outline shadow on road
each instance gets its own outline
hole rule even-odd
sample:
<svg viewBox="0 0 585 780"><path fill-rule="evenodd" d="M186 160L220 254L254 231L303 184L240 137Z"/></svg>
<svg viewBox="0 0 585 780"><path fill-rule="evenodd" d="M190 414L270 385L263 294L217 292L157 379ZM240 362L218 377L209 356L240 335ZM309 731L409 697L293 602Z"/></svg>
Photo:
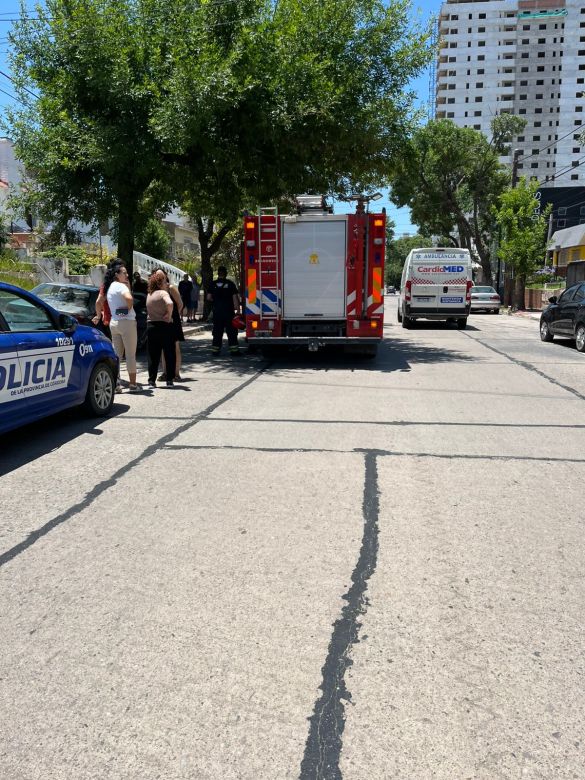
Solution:
<svg viewBox="0 0 585 780"><path fill-rule="evenodd" d="M104 418L88 418L81 409L73 408L40 420L0 436L0 477L57 449L84 434L102 435L103 431L98 428L104 422ZM109 417L115 417L128 411L130 407L123 403L115 403Z"/></svg>

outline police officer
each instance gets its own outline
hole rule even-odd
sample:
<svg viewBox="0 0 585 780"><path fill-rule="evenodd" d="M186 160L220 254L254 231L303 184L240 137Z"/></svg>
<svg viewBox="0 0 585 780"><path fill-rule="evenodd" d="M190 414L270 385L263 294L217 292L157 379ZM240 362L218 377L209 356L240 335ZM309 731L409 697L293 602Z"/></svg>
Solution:
<svg viewBox="0 0 585 780"><path fill-rule="evenodd" d="M240 301L236 286L232 281L227 279L227 268L221 265L218 269L218 278L213 281L207 296L208 301L212 302L213 318L212 343L212 354L216 355L220 353L224 330L227 334L230 354L235 355L239 354L237 329L231 324L235 313L239 313Z"/></svg>

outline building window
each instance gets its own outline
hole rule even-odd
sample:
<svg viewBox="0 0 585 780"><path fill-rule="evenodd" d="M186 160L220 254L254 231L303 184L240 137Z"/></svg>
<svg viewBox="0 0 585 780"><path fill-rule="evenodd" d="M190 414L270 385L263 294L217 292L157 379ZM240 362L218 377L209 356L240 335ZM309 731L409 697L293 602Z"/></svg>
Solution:
<svg viewBox="0 0 585 780"><path fill-rule="evenodd" d="M534 123L534 127L541 127L541 124L543 124L539 121L535 121Z"/></svg>
<svg viewBox="0 0 585 780"><path fill-rule="evenodd" d="M545 67L543 66L537 66L537 72L543 72L545 71Z"/></svg>
<svg viewBox="0 0 585 780"><path fill-rule="evenodd" d="M541 93L537 93L535 96L536 99L543 99L543 94Z"/></svg>
<svg viewBox="0 0 585 780"><path fill-rule="evenodd" d="M522 39L521 43L524 45L530 44L529 43L529 39Z"/></svg>
<svg viewBox="0 0 585 780"><path fill-rule="evenodd" d="M580 147L573 147L572 149L572 153L579 153L580 151Z"/></svg>
<svg viewBox="0 0 585 780"><path fill-rule="evenodd" d="M542 85L544 85L544 79L538 79L536 82L536 84L537 86ZM554 79L553 82L554 84Z"/></svg>
<svg viewBox="0 0 585 780"><path fill-rule="evenodd" d="M485 41L478 41L478 46L481 47L485 47L486 43Z"/></svg>
<svg viewBox="0 0 585 780"><path fill-rule="evenodd" d="M482 112L480 111L475 111L474 114L475 117L480 117L482 116Z"/></svg>
<svg viewBox="0 0 585 780"><path fill-rule="evenodd" d="M519 114L522 115L527 113L526 110L526 108L520 108L518 111Z"/></svg>
<svg viewBox="0 0 585 780"><path fill-rule="evenodd" d="M449 44L449 48L457 48L457 42L450 42Z"/></svg>
<svg viewBox="0 0 585 780"><path fill-rule="evenodd" d="M580 163L578 162L580 161L573 161L572 163L572 167L578 167Z"/></svg>
<svg viewBox="0 0 585 780"><path fill-rule="evenodd" d="M479 13L478 18L481 19L486 19L486 13Z"/></svg>
<svg viewBox="0 0 585 780"><path fill-rule="evenodd" d="M451 63L455 63L457 61L456 56L451 56L448 58L448 62Z"/></svg>
<svg viewBox="0 0 585 780"><path fill-rule="evenodd" d="M538 40L538 44L545 44L546 42L545 38L539 38Z"/></svg>
<svg viewBox="0 0 585 780"><path fill-rule="evenodd" d="M538 154L540 150L538 148L534 148L531 150L531 154L534 155Z"/></svg>
<svg viewBox="0 0 585 780"><path fill-rule="evenodd" d="M477 70L477 75L483 75L485 72L486 71L482 68Z"/></svg>
<svg viewBox="0 0 585 780"><path fill-rule="evenodd" d="M531 168L538 168L539 164L538 162L535 162L531 163Z"/></svg>
<svg viewBox="0 0 585 780"><path fill-rule="evenodd" d="M542 108L538 107L536 108L535 109L535 114L541 114L542 112Z"/></svg>
<svg viewBox="0 0 585 780"><path fill-rule="evenodd" d="M481 125L479 124L474 124L472 129L479 130L481 129Z"/></svg>
<svg viewBox="0 0 585 780"><path fill-rule="evenodd" d="M486 28L482 26L483 27L478 27L477 33L485 33L486 29Z"/></svg>
<svg viewBox="0 0 585 780"><path fill-rule="evenodd" d="M540 51L542 52L538 52L537 55L538 58L544 58L546 54L547 53ZM557 52L553 52L553 57L556 53Z"/></svg>
<svg viewBox="0 0 585 780"><path fill-rule="evenodd" d="M480 61L484 61L485 59L485 55L478 55L477 60Z"/></svg>
<svg viewBox="0 0 585 780"><path fill-rule="evenodd" d="M450 18L452 22L453 21L457 21L458 19L458 15L456 14L452 14Z"/></svg>
<svg viewBox="0 0 585 780"><path fill-rule="evenodd" d="M572 179L570 180L578 180L579 177L578 174L572 174L570 178Z"/></svg>
<svg viewBox="0 0 585 780"><path fill-rule="evenodd" d="M454 118L454 112L447 112L447 118Z"/></svg>
<svg viewBox="0 0 585 780"><path fill-rule="evenodd" d="M521 54L521 58L527 58L529 57L529 53L528 52L524 52L522 53Z"/></svg>
<svg viewBox="0 0 585 780"><path fill-rule="evenodd" d="M538 29L541 30L546 30L546 24L540 24Z"/></svg>
<svg viewBox="0 0 585 780"><path fill-rule="evenodd" d="M482 102L483 100L482 96L476 96L474 100L474 102L479 103L477 102Z"/></svg>
<svg viewBox="0 0 585 780"><path fill-rule="evenodd" d="M525 136L518 136L517 138L517 142L524 142L525 138Z"/></svg>
<svg viewBox="0 0 585 780"><path fill-rule="evenodd" d="M535 141L540 141L541 139L540 135L533 135L532 140Z"/></svg>
<svg viewBox="0 0 585 780"><path fill-rule="evenodd" d="M484 85L483 82L476 82L476 88L483 88Z"/></svg>
<svg viewBox="0 0 585 780"><path fill-rule="evenodd" d="M455 102L455 98L448 98L447 101L448 104L454 104Z"/></svg>
<svg viewBox="0 0 585 780"><path fill-rule="evenodd" d="M520 100L525 100L527 99L527 95L525 94L520 94L519 97Z"/></svg>
<svg viewBox="0 0 585 780"><path fill-rule="evenodd" d="M521 68L521 72L523 73L525 72L529 72L529 67L527 66L522 66Z"/></svg>
<svg viewBox="0 0 585 780"><path fill-rule="evenodd" d="M567 215L567 207L559 207L558 210L558 215L559 217L563 216L563 217Z"/></svg>

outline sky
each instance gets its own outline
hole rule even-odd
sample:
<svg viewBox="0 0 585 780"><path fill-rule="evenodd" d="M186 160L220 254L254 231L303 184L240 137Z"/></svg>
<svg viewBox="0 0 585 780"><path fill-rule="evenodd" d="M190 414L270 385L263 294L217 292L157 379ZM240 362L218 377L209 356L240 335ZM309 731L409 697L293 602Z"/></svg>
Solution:
<svg viewBox="0 0 585 780"><path fill-rule="evenodd" d="M0 69L5 75L0 74L0 113L7 106L15 104L14 90L9 78L10 72L7 58L9 45L7 35L12 25L12 21L20 16L19 0L0 0ZM411 224L410 213L407 208L399 209L390 203L387 190L380 190L384 197L375 203L376 211L385 206L389 218L393 220L396 226L395 231L397 236L407 233L416 233L416 227ZM413 21L420 20L425 21L432 15L438 14L442 0L413 0L411 7L411 17ZM429 71L427 70L416 79L411 82L410 87L417 95L417 106L422 108L426 111L428 104L429 82ZM32 0L27 0L26 7L32 11L36 5Z"/></svg>

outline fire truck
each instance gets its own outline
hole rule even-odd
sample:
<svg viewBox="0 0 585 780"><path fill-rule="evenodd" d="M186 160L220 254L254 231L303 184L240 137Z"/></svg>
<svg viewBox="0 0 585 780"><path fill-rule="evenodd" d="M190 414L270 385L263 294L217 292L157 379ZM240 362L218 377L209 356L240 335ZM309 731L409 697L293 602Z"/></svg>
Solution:
<svg viewBox="0 0 585 780"><path fill-rule="evenodd" d="M257 215L244 217L243 268L242 288L245 292L245 320L247 340L250 346L306 346L311 352L327 345L340 345L347 351L374 356L383 335L383 295L385 248L385 213L368 213L368 197L356 196L357 206L354 214L333 214L323 196L304 196L297 197L295 214L279 215L276 208L260 208Z"/></svg>

